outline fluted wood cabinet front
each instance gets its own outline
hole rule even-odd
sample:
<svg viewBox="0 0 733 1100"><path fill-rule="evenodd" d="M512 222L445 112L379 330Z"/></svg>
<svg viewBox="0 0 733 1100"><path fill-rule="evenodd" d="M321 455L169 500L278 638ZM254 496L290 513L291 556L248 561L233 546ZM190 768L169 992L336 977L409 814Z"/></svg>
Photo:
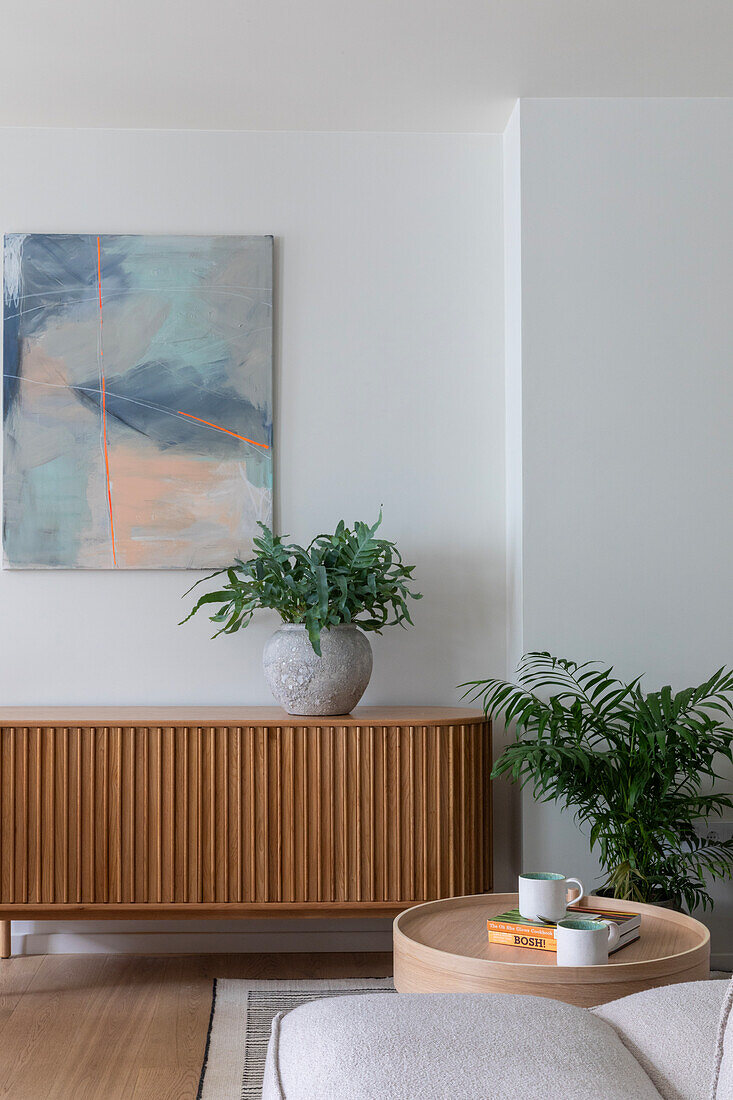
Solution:
<svg viewBox="0 0 733 1100"><path fill-rule="evenodd" d="M293 718L274 708L218 709L17 710L0 710L0 917L158 916L391 913L417 901L484 891L491 888L490 729L482 715L467 710L363 708L344 718Z"/></svg>

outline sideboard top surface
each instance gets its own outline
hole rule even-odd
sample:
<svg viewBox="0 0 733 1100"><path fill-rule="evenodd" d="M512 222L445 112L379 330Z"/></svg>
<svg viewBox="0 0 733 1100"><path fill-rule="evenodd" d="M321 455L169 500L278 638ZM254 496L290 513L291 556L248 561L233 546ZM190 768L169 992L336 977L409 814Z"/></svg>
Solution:
<svg viewBox="0 0 733 1100"><path fill-rule="evenodd" d="M283 709L275 707L173 707L147 706L24 707L0 707L0 727L118 727L149 726L159 727L184 726L216 726L247 727L251 726L296 727L433 726L473 724L487 720L481 711L467 708L423 707L358 707L349 715L313 716L288 715Z"/></svg>

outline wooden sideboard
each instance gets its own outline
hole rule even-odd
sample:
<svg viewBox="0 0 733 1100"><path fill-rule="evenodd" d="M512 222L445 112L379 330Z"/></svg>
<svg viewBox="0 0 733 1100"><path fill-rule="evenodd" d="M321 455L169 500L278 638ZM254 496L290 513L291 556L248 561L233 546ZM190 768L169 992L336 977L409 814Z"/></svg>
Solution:
<svg viewBox="0 0 733 1100"><path fill-rule="evenodd" d="M442 708L357 708L352 715L323 718L293 717L276 708L0 708L0 957L9 956L11 919L63 919L392 915L420 901L488 891L492 887L490 758L491 727L480 711Z"/></svg>

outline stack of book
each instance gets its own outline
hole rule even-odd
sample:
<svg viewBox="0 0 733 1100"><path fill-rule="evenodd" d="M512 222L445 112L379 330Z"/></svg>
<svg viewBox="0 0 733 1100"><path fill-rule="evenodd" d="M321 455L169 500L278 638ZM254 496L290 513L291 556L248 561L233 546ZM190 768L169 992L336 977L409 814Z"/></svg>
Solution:
<svg viewBox="0 0 733 1100"><path fill-rule="evenodd" d="M555 924L528 921L520 915L519 910L510 910L487 920L489 942L510 946L537 950L556 951ZM636 913L593 910L587 907L573 906L567 910L567 919L606 919L615 922L619 926L620 939L612 954L640 937L641 915Z"/></svg>

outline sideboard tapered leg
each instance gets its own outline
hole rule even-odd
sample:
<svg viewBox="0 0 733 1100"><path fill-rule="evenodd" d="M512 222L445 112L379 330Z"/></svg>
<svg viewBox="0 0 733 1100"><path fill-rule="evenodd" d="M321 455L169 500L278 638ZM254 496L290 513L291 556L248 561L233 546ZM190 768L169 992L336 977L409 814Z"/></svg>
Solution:
<svg viewBox="0 0 733 1100"><path fill-rule="evenodd" d="M6 959L11 957L11 920L4 920L0 922L0 959Z"/></svg>

